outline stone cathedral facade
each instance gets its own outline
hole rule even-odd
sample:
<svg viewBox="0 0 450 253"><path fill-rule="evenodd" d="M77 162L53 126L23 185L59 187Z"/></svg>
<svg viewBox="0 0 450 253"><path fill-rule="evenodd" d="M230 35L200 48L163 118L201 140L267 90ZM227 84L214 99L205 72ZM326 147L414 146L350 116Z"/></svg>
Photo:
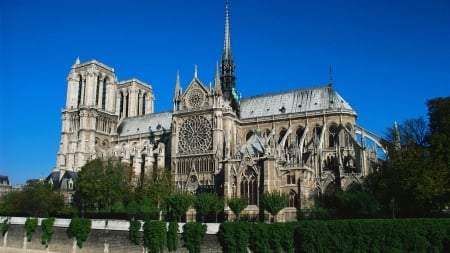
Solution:
<svg viewBox="0 0 450 253"><path fill-rule="evenodd" d="M226 4L224 47L220 66L216 67L214 84L207 86L198 79L195 71L193 78L184 90L177 74L172 101L173 110L164 112L154 112L154 96L152 86L137 79L118 81L114 69L94 60L81 63L78 59L71 68L67 80L67 94L66 105L62 112L62 123L61 140L55 168L47 179L61 189L72 190L76 181L76 172L91 159L115 157L130 165L137 176L157 170L171 170L177 190L188 192L213 191L228 198L239 197L244 199L249 203L245 213L250 215L259 213L259 195L265 191L282 191L289 196L288 207L281 212L284 220L294 220L297 209L310 207L323 196L341 189L345 190L362 183L366 175L371 173L371 163L378 162L375 147L366 147L366 137L382 148L378 138L356 124L357 112L340 96L331 83L320 86L251 97L238 97L236 90L235 66L231 49L228 4Z"/></svg>

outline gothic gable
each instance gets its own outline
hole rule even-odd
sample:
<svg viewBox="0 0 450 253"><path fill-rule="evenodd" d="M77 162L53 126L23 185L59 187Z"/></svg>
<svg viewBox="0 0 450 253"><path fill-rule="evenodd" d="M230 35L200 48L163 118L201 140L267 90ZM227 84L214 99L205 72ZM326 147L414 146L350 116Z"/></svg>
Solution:
<svg viewBox="0 0 450 253"><path fill-rule="evenodd" d="M209 104L208 97L208 89L196 78L194 78L189 85L182 99L183 109L195 109L203 107Z"/></svg>

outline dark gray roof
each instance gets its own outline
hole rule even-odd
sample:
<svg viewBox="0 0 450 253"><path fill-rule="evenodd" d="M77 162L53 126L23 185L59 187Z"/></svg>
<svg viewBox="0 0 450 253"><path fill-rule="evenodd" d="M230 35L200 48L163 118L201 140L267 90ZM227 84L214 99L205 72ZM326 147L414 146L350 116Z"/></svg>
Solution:
<svg viewBox="0 0 450 253"><path fill-rule="evenodd" d="M254 133L247 141L245 144L240 147L239 151L240 155L242 155L247 151L252 155L263 155L264 153L264 149L265 141L258 133Z"/></svg>
<svg viewBox="0 0 450 253"><path fill-rule="evenodd" d="M45 180L46 182L50 182L50 178L53 184L52 188L54 189L63 190L67 190L68 188L68 183L71 178L75 188L75 184L77 179L77 173L72 171L62 171L63 175L60 180L60 171L53 171Z"/></svg>
<svg viewBox="0 0 450 253"><path fill-rule="evenodd" d="M349 110L354 112L348 103L334 90L332 86L328 85L319 87L289 91L253 97L243 98L240 103L240 111L241 119L270 116L292 113L297 113L317 111L328 110Z"/></svg>
<svg viewBox="0 0 450 253"><path fill-rule="evenodd" d="M120 137L136 135L143 134L147 134L151 131L153 132L157 131L170 130L171 126L172 118L172 114L171 110L166 112L154 113L133 117L125 118L120 124L117 130Z"/></svg>

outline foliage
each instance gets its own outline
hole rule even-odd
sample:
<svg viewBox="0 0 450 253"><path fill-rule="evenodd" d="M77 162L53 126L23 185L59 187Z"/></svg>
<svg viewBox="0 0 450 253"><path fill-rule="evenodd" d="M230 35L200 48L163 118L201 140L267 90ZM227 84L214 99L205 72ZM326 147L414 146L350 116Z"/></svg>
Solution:
<svg viewBox="0 0 450 253"><path fill-rule="evenodd" d="M172 177L170 170L165 169L161 170L155 170L150 174L146 174L141 178L140 183L136 190L136 199L139 201L144 199L149 200L156 209L162 210L166 203L165 202L169 195L171 195L174 188Z"/></svg>
<svg viewBox="0 0 450 253"><path fill-rule="evenodd" d="M91 226L91 221L90 219L80 218L72 218L71 223L70 221L69 227L67 231L69 238L71 238L75 237L77 241L77 245L82 249L83 243L88 237L90 232Z"/></svg>
<svg viewBox="0 0 450 253"><path fill-rule="evenodd" d="M329 209L318 206L315 206L309 209L302 209L298 211L297 215L297 219L300 220L326 220L330 219L330 211Z"/></svg>
<svg viewBox="0 0 450 253"><path fill-rule="evenodd" d="M342 218L373 218L377 216L379 211L379 206L377 201L373 195L368 192L362 191L349 191L343 192L343 191L337 193L335 197L335 205L336 213L337 217Z"/></svg>
<svg viewBox="0 0 450 253"><path fill-rule="evenodd" d="M267 224L263 223L256 223L251 226L249 236L250 237L249 244L249 248L254 252L268 253L272 251L270 250L269 235L269 228Z"/></svg>
<svg viewBox="0 0 450 253"><path fill-rule="evenodd" d="M204 216L211 212L212 208L213 200L212 196L214 196L210 193L205 192L197 194L194 203L194 207L197 213L202 216L202 222L204 222Z"/></svg>
<svg viewBox="0 0 450 253"><path fill-rule="evenodd" d="M210 213L214 213L216 218L216 223L217 221L217 217L219 213L223 211L224 205L224 203L223 198L213 193L203 192L198 194L197 193L194 203L194 208L196 209L197 213L201 215L202 217L202 222L204 222L204 216Z"/></svg>
<svg viewBox="0 0 450 253"><path fill-rule="evenodd" d="M52 238L53 232L53 225L55 221L55 218L53 217L49 217L51 218L43 219L41 222L42 235L41 239L41 243L47 248Z"/></svg>
<svg viewBox="0 0 450 253"><path fill-rule="evenodd" d="M166 223L161 221L146 221L143 228L144 232L143 242L144 246L148 249L149 252L153 253L157 253L162 252L166 244Z"/></svg>
<svg viewBox="0 0 450 253"><path fill-rule="evenodd" d="M133 172L131 167L116 160L111 159L106 161L99 159L95 159L83 166L78 174L76 189L75 199L79 208L83 211L103 211L112 212L113 206L117 206L117 203L123 202L131 195L132 189L132 180Z"/></svg>
<svg viewBox="0 0 450 253"><path fill-rule="evenodd" d="M225 222L220 224L218 235L219 241L221 245L223 252L238 253L244 253L248 252L247 248L249 244L249 228L251 225L251 223L239 222Z"/></svg>
<svg viewBox="0 0 450 253"><path fill-rule="evenodd" d="M38 224L38 219L36 218L27 218L25 224L24 223L27 239L29 241L33 240L32 239L33 233L34 233L36 228Z"/></svg>
<svg viewBox="0 0 450 253"><path fill-rule="evenodd" d="M142 234L140 230L142 225L140 221L138 220L132 220L134 221L130 221L129 233L129 237L130 241L137 245L141 244L142 240Z"/></svg>
<svg viewBox="0 0 450 253"><path fill-rule="evenodd" d="M14 191L9 193L3 197L3 201L0 205L0 209L2 213L10 215L28 216L35 217L46 217L51 214L56 214L60 210L64 208L64 198L56 192L53 192L50 185L42 182L35 182L27 185L23 191Z"/></svg>
<svg viewBox="0 0 450 253"><path fill-rule="evenodd" d="M169 223L167 234L167 245L168 251L176 251L176 250L178 247L178 231L179 233L178 227L178 223L175 221L173 221Z"/></svg>
<svg viewBox="0 0 450 253"><path fill-rule="evenodd" d="M215 215L215 221L217 224L218 220L218 214L223 211L225 204L223 197L219 196L216 194L214 194L213 197L213 202L211 207L213 212Z"/></svg>
<svg viewBox="0 0 450 253"><path fill-rule="evenodd" d="M207 230L207 226L205 224L194 222L187 222L183 227L183 235L184 243L185 247L189 250L190 253L200 253L200 247Z"/></svg>
<svg viewBox="0 0 450 253"><path fill-rule="evenodd" d="M6 236L5 235L7 232L9 228L9 224L8 219L5 219L2 224L2 236Z"/></svg>
<svg viewBox="0 0 450 253"><path fill-rule="evenodd" d="M170 213L179 221L181 221L181 216L184 215L193 204L194 200L193 196L185 193L174 193L166 198L166 203Z"/></svg>
<svg viewBox="0 0 450 253"><path fill-rule="evenodd" d="M236 220L239 220L239 216L242 211L247 207L247 203L245 200L238 198L232 198L228 200L227 203L230 208L236 216Z"/></svg>
<svg viewBox="0 0 450 253"><path fill-rule="evenodd" d="M432 99L427 102L429 121L429 129L424 131L424 121L419 119L407 120L399 125L402 147L393 148L389 155L387 163L370 175L367 181L367 188L376 196L385 215L392 213L393 216L402 217L413 217L430 216L443 208L450 203L450 139L449 135L450 125L450 97Z"/></svg>
<svg viewBox="0 0 450 253"><path fill-rule="evenodd" d="M449 248L448 240L450 237L450 219L412 219L408 220L398 219L396 220L344 220L322 221L304 221L297 224L295 231L296 248L298 252L446 252Z"/></svg>
<svg viewBox="0 0 450 253"><path fill-rule="evenodd" d="M260 197L260 202L263 208L271 214L275 217L286 205L288 199L287 195L283 194L278 191L273 191L269 193L268 192L264 192Z"/></svg>

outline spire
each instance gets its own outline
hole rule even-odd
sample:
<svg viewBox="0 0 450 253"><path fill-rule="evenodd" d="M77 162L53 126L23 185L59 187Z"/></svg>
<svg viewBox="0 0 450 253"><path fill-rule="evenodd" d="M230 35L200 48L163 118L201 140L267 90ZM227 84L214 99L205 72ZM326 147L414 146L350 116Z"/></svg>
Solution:
<svg viewBox="0 0 450 253"><path fill-rule="evenodd" d="M197 64L195 64L194 67L194 78L198 79L196 78L198 78L198 73Z"/></svg>
<svg viewBox="0 0 450 253"><path fill-rule="evenodd" d="M182 95L182 91L180 83L180 78L179 71L178 69L176 77L176 81L174 95L174 103L180 101Z"/></svg>
<svg viewBox="0 0 450 253"><path fill-rule="evenodd" d="M80 61L79 56L78 56L75 62L75 64L80 64Z"/></svg>
<svg viewBox="0 0 450 253"><path fill-rule="evenodd" d="M224 47L223 58L230 59L232 58L231 53L231 45L230 34L229 15L229 5L228 0L226 0L225 20L225 24L224 41Z"/></svg>
<svg viewBox="0 0 450 253"><path fill-rule="evenodd" d="M228 0L226 0L225 13L224 46L221 63L221 71L220 76L221 88L224 100L230 103L231 107L237 112L239 111L237 98L232 94L236 92L235 89L235 74L234 72L235 68L231 51L230 29L229 10L229 4Z"/></svg>
<svg viewBox="0 0 450 253"><path fill-rule="evenodd" d="M216 94L221 95L222 95L222 90L220 78L219 71L219 65L217 61L216 64L216 68L215 79L214 83L215 89Z"/></svg>
<svg viewBox="0 0 450 253"><path fill-rule="evenodd" d="M182 89L180 83L179 69L177 72L175 88L174 92L173 103L173 110L175 111L179 110L181 100L182 96Z"/></svg>

